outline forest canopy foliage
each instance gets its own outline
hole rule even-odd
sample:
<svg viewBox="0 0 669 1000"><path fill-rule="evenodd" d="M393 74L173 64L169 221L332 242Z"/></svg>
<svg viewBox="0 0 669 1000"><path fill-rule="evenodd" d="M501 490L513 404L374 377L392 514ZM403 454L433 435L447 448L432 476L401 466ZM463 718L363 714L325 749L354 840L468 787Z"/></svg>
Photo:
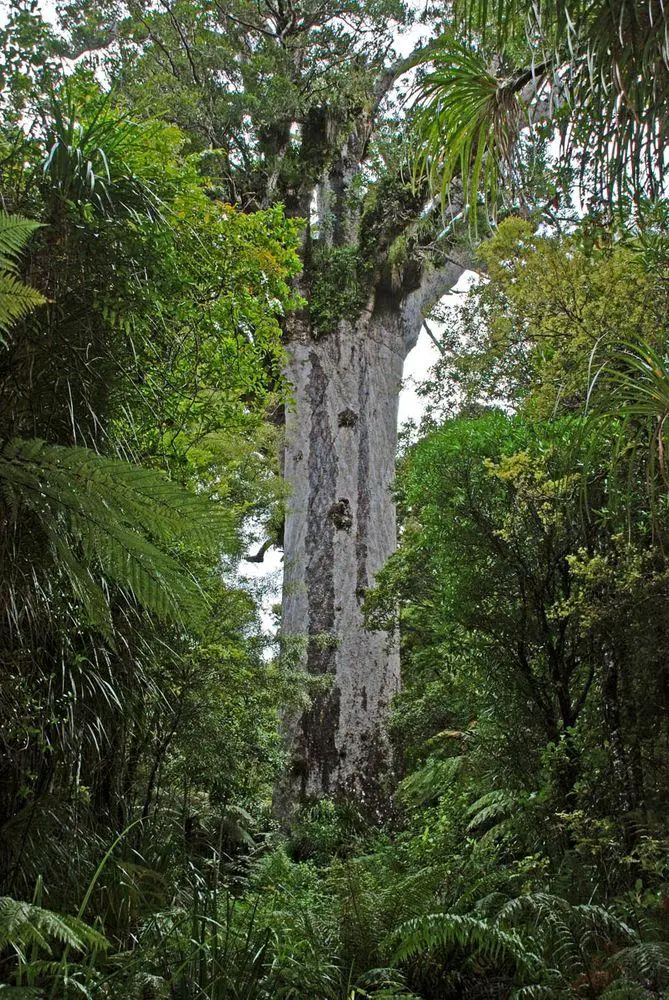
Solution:
<svg viewBox="0 0 669 1000"><path fill-rule="evenodd" d="M474 998L662 998L669 990L669 726L668 211L655 180L666 155L666 14L651 4L461 4L424 13L439 42L426 50L416 85L437 88L420 111L390 106L357 191L366 227L364 260L334 233L305 286L301 273L311 206L300 201L303 179L325 168L289 123L330 136L329 158L371 93L394 31L414 16L397 2L110 3L62 5L58 30L48 26L32 3L15 2L3 30L0 148L0 996L22 1000L151 1000ZM385 813L372 821L354 800L305 802L285 829L271 815L272 789L286 764L278 720L313 695L288 648L270 656L259 601L235 570L259 536L280 539L284 496L278 466L278 414L291 397L283 373L285 317L305 309L305 287L320 336L363 307L365 281L382 249L397 264L428 251L422 222L394 237L414 209L415 182L426 168L437 192L498 209L500 222L473 249L481 276L457 311L438 312L440 357L424 386L428 413L405 438L395 486L401 543L364 600L369 627L401 633L403 686L390 715L394 765ZM578 169L550 162L541 131L528 140L519 108L526 84L559 78L565 93L554 119ZM515 215L497 196L515 168ZM588 194L582 211L571 208L577 180Z"/></svg>

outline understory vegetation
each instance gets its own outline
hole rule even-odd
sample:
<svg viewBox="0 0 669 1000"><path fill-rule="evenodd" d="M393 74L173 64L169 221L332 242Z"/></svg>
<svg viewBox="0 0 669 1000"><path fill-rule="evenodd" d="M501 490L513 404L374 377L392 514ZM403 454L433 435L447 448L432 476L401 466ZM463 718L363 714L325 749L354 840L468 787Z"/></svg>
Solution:
<svg viewBox="0 0 669 1000"><path fill-rule="evenodd" d="M371 818L355 800L305 802L281 825L272 812L273 790L287 764L280 719L308 705L314 686L296 667L300 651L278 650L259 591L240 576L239 562L267 538L281 539L280 415L291 396L283 374L285 317L305 309L301 249L308 220L259 191L261 167L217 140L212 122L231 135L254 114L263 120L263 155L278 141L273 122L286 100L258 43L242 88L230 84L224 105L209 87L226 37L210 30L208 6L181 0L174 5L128 4L128 20L106 3L62 6L60 34L28 3L14 3L4 26L0 139L0 1000L334 1000L594 998L644 1000L669 996L669 208L654 184L640 190L666 133L666 53L656 59L654 20L643 51L658 75L644 126L654 131L645 163L628 113L592 139L571 175L536 151L551 130L516 151L528 190L477 232L472 261L480 276L460 306L437 310L439 359L423 387L427 415L404 433L395 488L401 544L364 598L368 627L400 634L403 683L388 721L394 756L384 813ZM370 262L337 245L325 247L311 289L314 326L322 337L364 307ZM497 199L504 172L499 144L468 133L444 164L429 159L443 137L432 118L426 157L438 200L442 185L476 189L485 175L487 200ZM564 17L563 5L537 5L557 18L550 48L559 67L571 51L581 100L596 53L592 20ZM491 47L510 45L517 70L529 41L493 33L495 16L522 17L515 5L492 4L475 28ZM342 63L340 25L366 5L334 3L321 34L331 60ZM410 192L411 163L386 185L369 179L368 210L385 217L384 190ZM595 162L595 184L586 209L570 203ZM625 189L624 165L599 162L616 145L635 162ZM590 105L600 117L612 112L604 75ZM351 59L346 98L360 103L358 63ZM364 16L402 21L398 5L379 4ZM393 161L390 112L388 132L374 152L379 162ZM78 57L97 50L113 27L107 63ZM237 25L259 5L240 1L229 8ZM403 255L425 249L412 233L398 236ZM446 135L456 144L460 119L448 104ZM293 4L294 18L320 17L316 4ZM492 125L480 104L476 130Z"/></svg>

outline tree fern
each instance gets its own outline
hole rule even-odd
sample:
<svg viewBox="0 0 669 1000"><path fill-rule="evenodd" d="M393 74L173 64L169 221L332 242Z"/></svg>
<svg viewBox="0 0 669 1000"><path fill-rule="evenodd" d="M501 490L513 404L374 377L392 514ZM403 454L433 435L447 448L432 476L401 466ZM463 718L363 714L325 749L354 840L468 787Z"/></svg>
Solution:
<svg viewBox="0 0 669 1000"><path fill-rule="evenodd" d="M62 944L76 951L95 950L106 950L108 943L102 934L76 917L61 915L37 905L5 896L0 898L0 951L9 948L13 949L21 961L25 961L27 950L34 947L51 955L54 944Z"/></svg>
<svg viewBox="0 0 669 1000"><path fill-rule="evenodd" d="M496 916L496 922L505 926L527 924L541 927L544 932L557 925L568 924L576 929L580 937L585 929L595 928L601 935L616 933L629 940L636 940L636 932L611 910L606 907L595 904L586 904L572 905L564 898L545 892L537 892L532 894L522 895L509 900L501 907Z"/></svg>
<svg viewBox="0 0 669 1000"><path fill-rule="evenodd" d="M480 906L478 914L434 913L404 922L390 935L394 961L401 962L425 953L436 953L455 949L495 967L512 965L519 982L513 996L519 1000L548 997L570 997L578 994L577 983L598 976L610 982L619 970L640 989L665 983L669 976L669 947L662 943L641 943L635 930L610 908L594 904L574 904L548 893L533 893L505 900L498 894L491 896L488 906ZM612 947L614 956L604 959Z"/></svg>
<svg viewBox="0 0 669 1000"><path fill-rule="evenodd" d="M16 275L17 267L17 259L32 234L41 224L0 211L0 344L6 344L5 335L13 324L25 318L32 310L45 303L45 298L36 290L20 281Z"/></svg>
<svg viewBox="0 0 669 1000"><path fill-rule="evenodd" d="M224 512L204 498L187 492L158 471L141 468L97 454L85 448L50 445L38 439L16 439L5 444L0 454L0 492L7 516L8 536L6 543L10 551L19 549L27 515L42 532L55 564L68 579L75 596L83 602L94 623L109 625L108 600L102 584L102 577L116 584L142 605L162 617L181 618L204 600L198 585L169 550L182 543L214 550L230 539L231 526ZM4 595L7 610L16 606L11 593Z"/></svg>
<svg viewBox="0 0 669 1000"><path fill-rule="evenodd" d="M405 922L399 926L392 936L395 942L393 961L400 962L424 952L454 948L475 953L478 957L491 963L509 962L517 968L528 971L540 965L537 956L529 952L522 940L516 933L503 930L492 923L467 915L448 913L434 913Z"/></svg>

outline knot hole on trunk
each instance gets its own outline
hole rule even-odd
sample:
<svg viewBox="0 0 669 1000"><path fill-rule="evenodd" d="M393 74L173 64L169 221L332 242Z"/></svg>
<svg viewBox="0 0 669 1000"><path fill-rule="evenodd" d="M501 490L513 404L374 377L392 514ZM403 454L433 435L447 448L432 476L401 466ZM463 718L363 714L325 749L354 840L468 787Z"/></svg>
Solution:
<svg viewBox="0 0 669 1000"><path fill-rule="evenodd" d="M350 501L346 498L340 498L330 507L329 516L337 530L349 531L353 523L353 519Z"/></svg>
<svg viewBox="0 0 669 1000"><path fill-rule="evenodd" d="M346 408L339 412L338 417L338 425L340 428L344 427L348 427L350 428L355 427L358 421L358 415L350 408Z"/></svg>

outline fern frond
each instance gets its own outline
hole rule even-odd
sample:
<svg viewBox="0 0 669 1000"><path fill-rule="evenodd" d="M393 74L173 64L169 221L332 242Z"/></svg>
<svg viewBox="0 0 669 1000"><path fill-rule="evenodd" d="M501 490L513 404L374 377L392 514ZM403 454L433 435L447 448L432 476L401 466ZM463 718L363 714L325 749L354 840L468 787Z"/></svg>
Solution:
<svg viewBox="0 0 669 1000"><path fill-rule="evenodd" d="M61 915L31 903L14 899L10 897L0 897L0 951L10 946L19 956L23 957L27 948L34 946L51 954L51 942L57 942L79 952L91 949L105 949L109 946L106 938L96 930L75 917Z"/></svg>
<svg viewBox="0 0 669 1000"><path fill-rule="evenodd" d="M554 985L536 984L520 987L511 994L511 1000L559 1000L560 997L573 997L572 991L559 991Z"/></svg>
<svg viewBox="0 0 669 1000"><path fill-rule="evenodd" d="M4 984L0 984L0 993L3 999L12 1000L39 1000L43 996L42 991L31 987L20 987Z"/></svg>
<svg viewBox="0 0 669 1000"><path fill-rule="evenodd" d="M659 981L665 986L669 981L669 942L657 941L641 942L621 950L611 957L608 964L623 970L629 975L644 981Z"/></svg>
<svg viewBox="0 0 669 1000"><path fill-rule="evenodd" d="M45 304L47 300L41 293L20 281L11 274L7 273L0 273L0 343L6 343L1 335L7 332L13 324L23 319L39 306Z"/></svg>
<svg viewBox="0 0 669 1000"><path fill-rule="evenodd" d="M421 1000L417 995L407 989L403 975L395 968L374 968L366 971L364 975L359 979L349 995L348 1000L389 1000Z"/></svg>
<svg viewBox="0 0 669 1000"><path fill-rule="evenodd" d="M17 265L17 258L25 246L30 236L41 225L36 222L0 211L0 345L7 343L3 336L14 323L21 320L36 308L47 301L38 291L23 283L16 277Z"/></svg>
<svg viewBox="0 0 669 1000"><path fill-rule="evenodd" d="M16 266L16 259L23 250L33 232L42 226L38 222L16 215L11 215L0 210L0 269L7 271L14 270Z"/></svg>
<svg viewBox="0 0 669 1000"><path fill-rule="evenodd" d="M515 932L507 932L492 924L467 915L448 913L436 913L409 920L398 927L391 938L396 942L392 961L399 962L421 953L442 949L458 948L466 951L475 952L478 957L491 962L511 961L519 970L531 971L540 965L538 958L528 950L527 946Z"/></svg>
<svg viewBox="0 0 669 1000"><path fill-rule="evenodd" d="M429 758L422 767L406 777L399 785L397 795L399 800L408 805L420 807L439 798L456 779L463 767L465 760L464 755L445 759L433 757Z"/></svg>
<svg viewBox="0 0 669 1000"><path fill-rule="evenodd" d="M647 989L638 983L631 980L622 979L617 981L609 986L601 995L601 1000L655 1000L657 994Z"/></svg>
<svg viewBox="0 0 669 1000"><path fill-rule="evenodd" d="M136 467L119 460L101 456L85 448L50 445L38 439L16 439L7 443L0 453L0 483L6 507L15 520L20 512L27 512L40 524L54 555L55 562L66 575L75 594L84 603L97 625L109 602L100 587L99 575L112 581L144 607L164 618L182 619L205 601L198 585L169 550L183 543L219 553L232 530L227 514L204 498L187 492L158 471Z"/></svg>
<svg viewBox="0 0 669 1000"><path fill-rule="evenodd" d="M469 810L470 819L468 825L468 832L479 832L484 828L495 827L509 819L517 805L517 801L507 790L492 790L479 798L472 805Z"/></svg>

